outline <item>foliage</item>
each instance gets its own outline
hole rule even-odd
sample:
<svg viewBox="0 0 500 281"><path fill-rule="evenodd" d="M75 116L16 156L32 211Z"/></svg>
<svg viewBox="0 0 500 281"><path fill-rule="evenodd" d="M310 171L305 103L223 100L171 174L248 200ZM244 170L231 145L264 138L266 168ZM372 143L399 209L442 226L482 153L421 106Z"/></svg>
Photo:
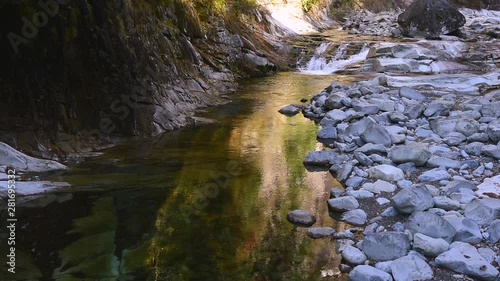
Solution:
<svg viewBox="0 0 500 281"><path fill-rule="evenodd" d="M317 0L302 0L302 7L305 12L307 12L311 10L314 5L319 1Z"/></svg>

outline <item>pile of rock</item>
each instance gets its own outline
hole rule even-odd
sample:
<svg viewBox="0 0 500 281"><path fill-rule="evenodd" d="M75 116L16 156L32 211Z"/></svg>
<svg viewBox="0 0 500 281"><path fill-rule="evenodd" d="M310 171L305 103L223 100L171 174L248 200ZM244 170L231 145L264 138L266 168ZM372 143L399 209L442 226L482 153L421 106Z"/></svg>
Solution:
<svg viewBox="0 0 500 281"><path fill-rule="evenodd" d="M305 167L314 166L327 168L345 186L345 190L333 189L328 204L332 217L358 227L367 225L363 232L365 238L354 244L356 228L337 234L332 228L310 229L309 236L313 238L330 237L349 240L339 249L346 264L342 265L342 271L350 271L350 280L424 280L433 278L433 267L447 268L457 273L484 280L498 279L500 218L500 177L493 177L500 167L500 91L491 91L485 95L472 97L449 94L435 98L408 87L388 88L384 78L379 77L371 81L359 83L353 86L342 86L334 83L312 99L302 112L307 117L315 120L322 126L317 134L318 140L328 146L326 150L310 152L304 160ZM381 210L370 210L369 205L379 205Z"/></svg>

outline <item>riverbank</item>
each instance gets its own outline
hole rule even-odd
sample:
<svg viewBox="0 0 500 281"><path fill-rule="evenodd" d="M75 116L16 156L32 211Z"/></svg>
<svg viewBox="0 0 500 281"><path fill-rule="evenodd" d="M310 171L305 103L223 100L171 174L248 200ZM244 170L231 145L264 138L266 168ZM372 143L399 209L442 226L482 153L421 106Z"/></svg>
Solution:
<svg viewBox="0 0 500 281"><path fill-rule="evenodd" d="M500 182L498 176L500 168L500 85L496 47L490 52L486 46L497 46L497 39L488 31L498 12L462 10L468 19L463 38L443 36L441 41L406 39L396 42L371 43L367 58L356 66L359 71L384 73L371 80L345 86L335 82L313 98L302 111L305 117L315 120L321 127L316 136L324 148L309 153L303 163L314 170L327 168L344 187L331 189L331 198L327 202L332 220L349 223L354 227L341 233L329 227L312 227L306 231L313 238L331 238L337 240L337 251L344 259L338 270L347 274L351 280L367 280L371 278L393 280L497 280L499 273ZM362 34L366 36L401 36L393 31L395 21L385 20L386 16L367 13L346 21L344 27L351 34ZM303 226L314 226L315 219L306 213L290 213L288 219Z"/></svg>

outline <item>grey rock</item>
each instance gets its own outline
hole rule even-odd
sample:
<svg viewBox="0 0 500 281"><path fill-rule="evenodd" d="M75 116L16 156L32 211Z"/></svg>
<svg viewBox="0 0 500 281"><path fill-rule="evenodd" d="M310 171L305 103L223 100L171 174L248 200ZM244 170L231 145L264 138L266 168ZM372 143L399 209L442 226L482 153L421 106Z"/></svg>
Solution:
<svg viewBox="0 0 500 281"><path fill-rule="evenodd" d="M367 259L366 255L360 250L352 246L347 246L342 252L341 254L343 259L347 262L354 265L359 265L364 263Z"/></svg>
<svg viewBox="0 0 500 281"><path fill-rule="evenodd" d="M359 187L364 180L364 178L357 176L351 178L346 181L346 186L355 188Z"/></svg>
<svg viewBox="0 0 500 281"><path fill-rule="evenodd" d="M497 269L490 264L480 255L475 247L466 243L460 242L456 242L451 245L451 249L438 256L435 260L436 265L442 267L447 268L455 272L461 273L476 278L483 280L489 280L493 281L497 279L499 272Z"/></svg>
<svg viewBox="0 0 500 281"><path fill-rule="evenodd" d="M417 232L414 236L413 249L427 256L431 257L435 257L449 249L449 243L444 240L445 239L439 238L433 238Z"/></svg>
<svg viewBox="0 0 500 281"><path fill-rule="evenodd" d="M478 156L481 155L483 148L485 146L483 143L479 142L473 142L464 146L464 151L470 155Z"/></svg>
<svg viewBox="0 0 500 281"><path fill-rule="evenodd" d="M457 132L452 132L448 134L447 134L444 140L445 143L451 146L457 146L466 141L466 136L461 133Z"/></svg>
<svg viewBox="0 0 500 281"><path fill-rule="evenodd" d="M352 196L357 199L366 199L374 197L374 194L366 190L360 189L362 190L353 190L349 191L346 193L348 196Z"/></svg>
<svg viewBox="0 0 500 281"><path fill-rule="evenodd" d="M474 199L466 206L464 216L474 221L480 225L490 224L496 219L500 217L500 199L488 198L484 198L480 199Z"/></svg>
<svg viewBox="0 0 500 281"><path fill-rule="evenodd" d="M385 261L381 262L377 262L375 265L375 268L379 269L390 274L392 274L391 267L390 267L393 261Z"/></svg>
<svg viewBox="0 0 500 281"><path fill-rule="evenodd" d="M471 136L479 131L479 123L476 121L472 119L463 118L458 120L455 129L455 131L461 133L467 137Z"/></svg>
<svg viewBox="0 0 500 281"><path fill-rule="evenodd" d="M398 112L391 112L389 115L389 117L390 121L395 123L404 122L408 121L408 117L403 114L404 113Z"/></svg>
<svg viewBox="0 0 500 281"><path fill-rule="evenodd" d="M342 98L343 100L346 96L340 93L333 93L326 99L324 105L327 110L330 110L342 108L344 106L342 103Z"/></svg>
<svg viewBox="0 0 500 281"><path fill-rule="evenodd" d="M322 129L317 132L317 138L320 139L337 139L338 134L337 133L337 129L332 127L327 127Z"/></svg>
<svg viewBox="0 0 500 281"><path fill-rule="evenodd" d="M387 130L383 127L375 124L371 124L373 125L368 126L364 132L360 134L361 139L366 143L381 144L387 147L389 147L392 143L391 137Z"/></svg>
<svg viewBox="0 0 500 281"><path fill-rule="evenodd" d="M406 98L415 100L420 101L425 101L426 99L426 97L424 95L417 91L411 88L407 87L402 87L399 89L399 93L400 97L404 97Z"/></svg>
<svg viewBox="0 0 500 281"><path fill-rule="evenodd" d="M487 232L489 235L489 242L492 243L496 243L500 241L500 219L496 219L496 220L492 222L490 226L488 228Z"/></svg>
<svg viewBox="0 0 500 281"><path fill-rule="evenodd" d="M491 264L494 262L496 257L497 257L497 253L495 253L492 249L488 248L480 248L479 247L478 252L485 260Z"/></svg>
<svg viewBox="0 0 500 281"><path fill-rule="evenodd" d="M413 104L415 105L411 105L406 108L404 114L411 120L417 119L423 112L425 108L426 107L422 104Z"/></svg>
<svg viewBox="0 0 500 281"><path fill-rule="evenodd" d="M451 243L454 236L456 232L455 228L447 221L441 217L437 215L433 214L429 212L414 212L409 218L405 225L407 229L411 231L412 234L421 233L430 237L435 238L443 238L446 242Z"/></svg>
<svg viewBox="0 0 500 281"><path fill-rule="evenodd" d="M500 146L496 145L485 145L482 149L482 153L483 155L491 157L498 160L499 158L500 160Z"/></svg>
<svg viewBox="0 0 500 281"><path fill-rule="evenodd" d="M391 271L395 281L409 281L424 280L428 280L433 278L433 272L430 266L421 258L420 258L415 255L410 255L394 260L391 265Z"/></svg>
<svg viewBox="0 0 500 281"><path fill-rule="evenodd" d="M373 104L372 104L365 102L355 102L357 103L353 103L353 109L358 112L360 112L365 115L374 115L378 113L379 111L379 107Z"/></svg>
<svg viewBox="0 0 500 281"><path fill-rule="evenodd" d="M427 161L426 165L429 167L433 168L438 167L442 167L456 169L460 168L460 162L444 157L437 156L433 156Z"/></svg>
<svg viewBox="0 0 500 281"><path fill-rule="evenodd" d="M354 210L348 211L342 214L342 220L352 225L359 226L363 225L365 224L367 219L367 215L364 211L360 209L358 209Z"/></svg>
<svg viewBox="0 0 500 281"><path fill-rule="evenodd" d="M459 12L455 7L451 5L445 0L417 0L412 3L403 13L399 15L397 21L402 30L402 33L406 36L432 38L436 38L443 34L451 33L460 29L466 22L464 15Z"/></svg>
<svg viewBox="0 0 500 281"><path fill-rule="evenodd" d="M365 265L358 265L350 272L349 276L349 280L352 281L393 281L393 278L387 273L371 266Z"/></svg>
<svg viewBox="0 0 500 281"><path fill-rule="evenodd" d="M7 166L23 172L46 172L60 170L65 170L68 168L62 164L55 161L42 159L38 159L27 155L21 152L16 150L10 146L0 141L0 166Z"/></svg>
<svg viewBox="0 0 500 281"><path fill-rule="evenodd" d="M386 209L379 215L382 217L394 217L398 215L398 213L394 207L390 207Z"/></svg>
<svg viewBox="0 0 500 281"><path fill-rule="evenodd" d="M339 182L343 183L348 179L351 174L353 169L353 165L349 163L345 163L338 172L336 177Z"/></svg>
<svg viewBox="0 0 500 281"><path fill-rule="evenodd" d="M448 183L445 188L447 190L447 194L449 194L457 192L461 189L477 190L477 186L472 183L468 181L460 180L455 180Z"/></svg>
<svg viewBox="0 0 500 281"><path fill-rule="evenodd" d="M395 185L383 180L377 180L374 184L374 188L379 191L382 192L387 192L391 193L395 191L396 190L396 186Z"/></svg>
<svg viewBox="0 0 500 281"><path fill-rule="evenodd" d="M301 109L300 108L293 105L289 105L280 109L278 112L284 115L291 116L293 116L299 113L300 113Z"/></svg>
<svg viewBox="0 0 500 281"><path fill-rule="evenodd" d="M448 111L448 107L446 104L439 100L435 100L434 102L433 100L425 110L423 114L427 117L435 116L439 116L443 115L443 113Z"/></svg>
<svg viewBox="0 0 500 281"><path fill-rule="evenodd" d="M291 223L298 226L309 227L313 225L316 221L316 220L315 216L310 213L306 211L300 210L296 210L288 212L287 216L287 220Z"/></svg>
<svg viewBox="0 0 500 281"><path fill-rule="evenodd" d="M497 144L500 140L500 118L489 123L486 132L491 140L492 141Z"/></svg>
<svg viewBox="0 0 500 281"><path fill-rule="evenodd" d="M434 197L434 207L442 209L447 211L454 210L459 210L460 208L460 203L445 196L436 196L438 197Z"/></svg>
<svg viewBox="0 0 500 281"><path fill-rule="evenodd" d="M482 105L481 114L485 117L491 117L496 118L500 117L500 102L496 101L498 102L494 102Z"/></svg>
<svg viewBox="0 0 500 281"><path fill-rule="evenodd" d="M373 161L367 156L363 153L358 151L354 153L354 157L361 165L365 166L369 166L373 165Z"/></svg>
<svg viewBox="0 0 500 281"><path fill-rule="evenodd" d="M487 142L489 141L489 137L488 134L484 133L476 133L472 135L468 137L467 136L467 141L471 143L474 142L482 142L482 143Z"/></svg>
<svg viewBox="0 0 500 281"><path fill-rule="evenodd" d="M382 164L384 165L380 165L370 168L369 171L370 176L375 178L380 179L387 181L394 182L404 179L404 175L402 170L396 167L390 165Z"/></svg>
<svg viewBox="0 0 500 281"><path fill-rule="evenodd" d="M408 180L401 180L397 182L398 187L403 189L410 188L412 185L413 187L413 182L412 182Z"/></svg>
<svg viewBox="0 0 500 281"><path fill-rule="evenodd" d="M345 133L348 135L358 136L362 133L371 125L377 123L371 118L364 118L360 120L353 123L348 126Z"/></svg>
<svg viewBox="0 0 500 281"><path fill-rule="evenodd" d="M430 126L433 132L439 135L439 136L443 138L447 136L449 134L455 131L457 120L455 119L441 119L439 120L433 120L430 122Z"/></svg>
<svg viewBox="0 0 500 281"><path fill-rule="evenodd" d="M445 218L455 229L456 233L454 237L454 241L458 241L463 242L475 244L482 242L482 235L478 224L472 220L462 217L457 218Z"/></svg>
<svg viewBox="0 0 500 281"><path fill-rule="evenodd" d="M443 180L448 180L452 177L451 176L446 170L442 170L438 168L437 169L433 169L425 172L418 177L418 179L422 182L437 182Z"/></svg>
<svg viewBox="0 0 500 281"><path fill-rule="evenodd" d="M399 213L406 214L411 214L418 211L423 211L433 207L434 203L433 197L425 186L419 185L412 188L403 189L390 199L393 206Z"/></svg>
<svg viewBox="0 0 500 281"><path fill-rule="evenodd" d="M343 212L357 209L359 207L359 203L358 202L354 197L350 196L343 196L345 197L341 197L333 199L329 199L328 202L329 207L334 211L341 212Z"/></svg>
<svg viewBox="0 0 500 281"><path fill-rule="evenodd" d="M416 166L423 166L428 160L431 156L430 152L426 146L417 144L409 144L411 145L399 146L395 147L389 152L389 156L392 161L397 164L409 162L415 163Z"/></svg>
<svg viewBox="0 0 500 281"><path fill-rule="evenodd" d="M337 188L331 188L330 192L330 196L335 198L339 198L342 194L344 194L345 191L341 189Z"/></svg>
<svg viewBox="0 0 500 281"><path fill-rule="evenodd" d="M410 241L407 235L403 233L397 232L380 232L378 233L370 234L366 235L360 244L360 248L366 255L370 259L377 261L383 261L392 260L401 257L406 256L410 249Z"/></svg>
<svg viewBox="0 0 500 281"><path fill-rule="evenodd" d="M332 237L335 232L335 231L333 228L329 227L316 227L308 229L307 234L310 238L314 239L318 239Z"/></svg>
<svg viewBox="0 0 500 281"><path fill-rule="evenodd" d="M356 152L360 152L367 155L376 154L386 154L387 152L387 150L384 145L380 144L376 144L368 143L359 148L354 151Z"/></svg>
<svg viewBox="0 0 500 281"><path fill-rule="evenodd" d="M429 130L421 128L417 128L416 132L415 130L415 135L420 138L426 138L430 136L433 132L432 130Z"/></svg>
<svg viewBox="0 0 500 281"><path fill-rule="evenodd" d="M306 165L323 166L330 166L334 160L338 155L338 154L331 150L326 150L328 151L317 151L309 152L306 157L304 161L305 166Z"/></svg>

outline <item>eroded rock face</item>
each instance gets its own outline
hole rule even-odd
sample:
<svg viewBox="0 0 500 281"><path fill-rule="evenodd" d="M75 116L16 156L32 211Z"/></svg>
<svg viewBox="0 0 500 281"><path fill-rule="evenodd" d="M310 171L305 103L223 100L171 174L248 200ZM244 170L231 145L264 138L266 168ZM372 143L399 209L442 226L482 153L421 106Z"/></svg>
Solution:
<svg viewBox="0 0 500 281"><path fill-rule="evenodd" d="M436 38L443 34L448 34L458 31L466 22L465 17L456 8L449 4L447 0L415 0L398 18L398 23L400 26L404 35L429 38Z"/></svg>

